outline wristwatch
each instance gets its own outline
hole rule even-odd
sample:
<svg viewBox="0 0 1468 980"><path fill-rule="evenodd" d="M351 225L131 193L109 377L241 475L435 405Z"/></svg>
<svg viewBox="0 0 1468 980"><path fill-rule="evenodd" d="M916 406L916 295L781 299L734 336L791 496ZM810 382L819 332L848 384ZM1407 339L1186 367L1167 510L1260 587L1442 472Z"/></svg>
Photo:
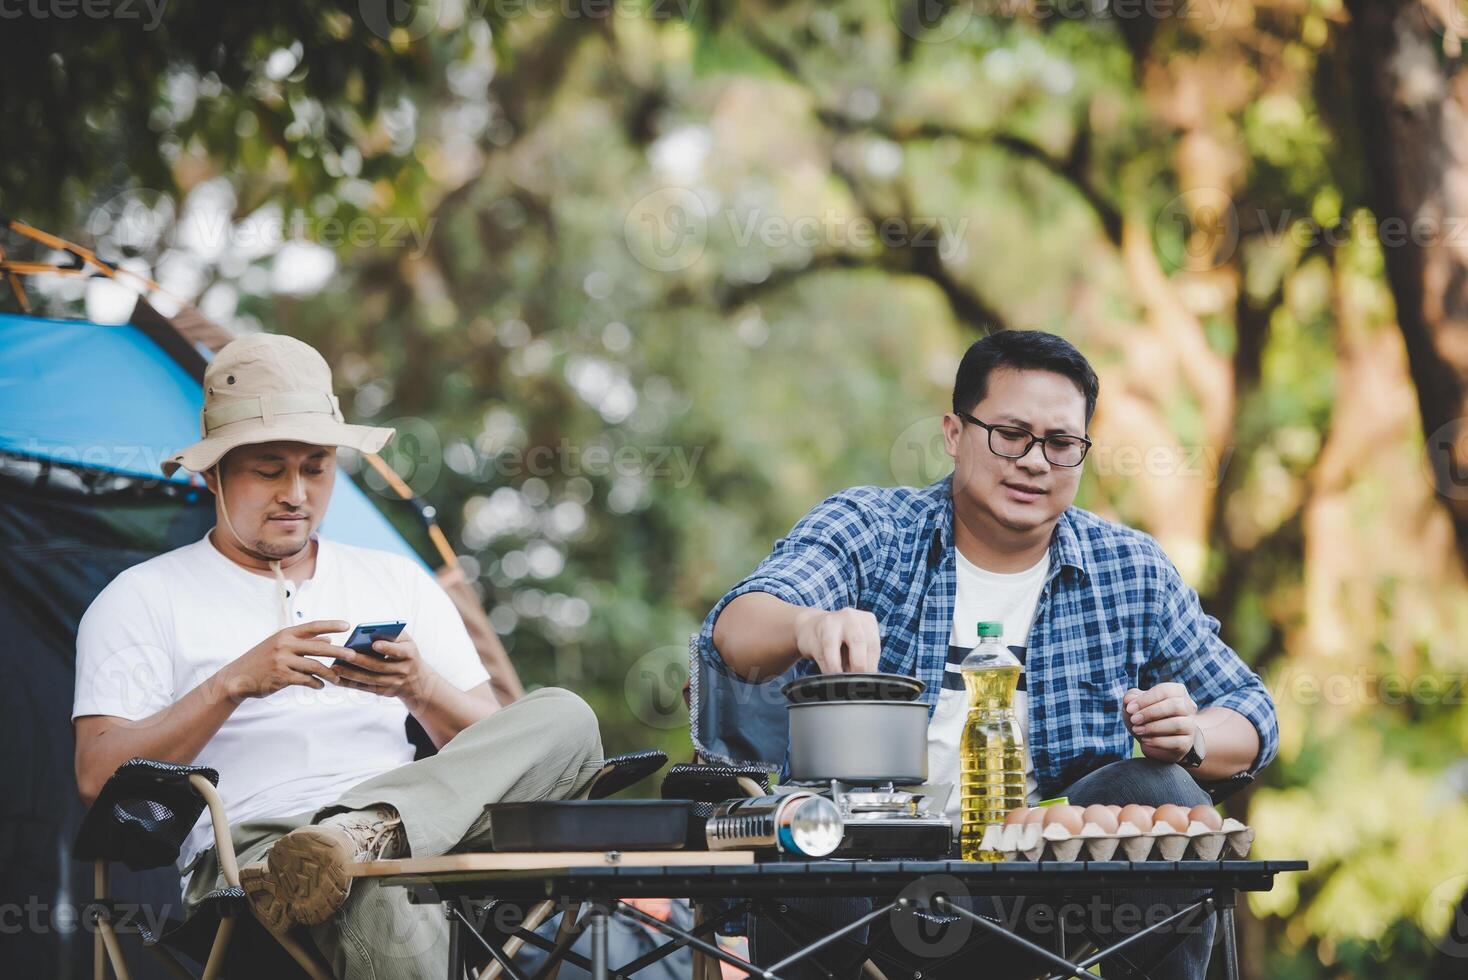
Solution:
<svg viewBox="0 0 1468 980"><path fill-rule="evenodd" d="M1203 763L1206 757L1206 745L1201 727L1195 727L1195 740L1192 747L1179 761L1182 766L1189 769L1196 769Z"/></svg>

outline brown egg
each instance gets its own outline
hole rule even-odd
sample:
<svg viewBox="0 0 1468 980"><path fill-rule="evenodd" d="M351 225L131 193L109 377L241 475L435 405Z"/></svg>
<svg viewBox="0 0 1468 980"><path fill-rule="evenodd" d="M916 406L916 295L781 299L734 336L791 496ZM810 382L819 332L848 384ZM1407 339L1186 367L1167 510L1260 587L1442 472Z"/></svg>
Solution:
<svg viewBox="0 0 1468 980"><path fill-rule="evenodd" d="M1189 823L1189 811L1180 805L1167 804L1156 808L1154 815L1154 827L1165 824L1180 833L1186 831Z"/></svg>
<svg viewBox="0 0 1468 980"><path fill-rule="evenodd" d="M1129 823L1144 834L1152 830L1153 824L1152 808L1143 805L1131 804L1123 807L1119 813L1119 823Z"/></svg>
<svg viewBox="0 0 1468 980"><path fill-rule="evenodd" d="M1046 812L1043 819L1043 826L1047 828L1054 825L1062 826L1070 835L1079 834L1083 827L1083 809L1078 806L1059 804L1044 808Z"/></svg>
<svg viewBox="0 0 1468 980"><path fill-rule="evenodd" d="M1004 822L1004 826L1021 825L1025 822L1029 809L1028 807L1018 807L1011 810L1006 816Z"/></svg>
<svg viewBox="0 0 1468 980"><path fill-rule="evenodd" d="M1212 805L1200 804L1189 810L1189 819L1203 824L1210 830L1215 831L1222 829L1222 817Z"/></svg>
<svg viewBox="0 0 1468 980"><path fill-rule="evenodd" d="M1119 823L1117 814L1113 814L1108 806L1102 805L1090 805L1085 808L1083 816L1085 824L1094 824L1103 834L1113 834L1117 832Z"/></svg>
<svg viewBox="0 0 1468 980"><path fill-rule="evenodd" d="M1026 826L1032 824L1041 825L1046 813L1046 808L1036 807L1028 809L1024 822Z"/></svg>

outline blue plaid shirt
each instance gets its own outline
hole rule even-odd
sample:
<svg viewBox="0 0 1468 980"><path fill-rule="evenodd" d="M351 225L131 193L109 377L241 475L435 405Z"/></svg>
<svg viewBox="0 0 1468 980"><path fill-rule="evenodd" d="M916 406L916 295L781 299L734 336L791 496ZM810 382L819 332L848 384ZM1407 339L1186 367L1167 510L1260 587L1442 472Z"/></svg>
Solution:
<svg viewBox="0 0 1468 980"><path fill-rule="evenodd" d="M1261 680L1218 636L1219 621L1203 612L1198 597L1152 537L1072 507L1057 522L1050 549L1050 574L1041 592L1028 641L1026 667L1031 752L1041 796L1054 796L1082 775L1131 755L1132 737L1126 728L1120 701L1128 687L1146 689L1170 680L1184 685L1199 707L1226 706L1247 718L1258 731L1261 749L1250 771L1264 767L1278 750L1276 707ZM766 592L793 604L830 610L853 607L873 612L882 637L880 671L919 677L927 686L923 696L931 711L942 688L954 612L956 580L951 477L924 488L857 487L831 496L806 515L758 567L714 605L700 633L703 656L718 670L731 675L712 643L713 623L731 599L749 592ZM813 673L815 664L802 659L797 670Z"/></svg>

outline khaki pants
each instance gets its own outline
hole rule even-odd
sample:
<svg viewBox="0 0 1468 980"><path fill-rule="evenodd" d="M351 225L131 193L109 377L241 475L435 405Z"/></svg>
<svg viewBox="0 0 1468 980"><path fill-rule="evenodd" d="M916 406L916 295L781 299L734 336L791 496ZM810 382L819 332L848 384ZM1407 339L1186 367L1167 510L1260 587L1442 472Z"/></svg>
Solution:
<svg viewBox="0 0 1468 980"><path fill-rule="evenodd" d="M292 830L338 812L387 803L401 814L412 857L488 848L488 823L482 812L485 803L566 798L575 794L602 766L602 748L596 716L580 697L563 689L540 689L464 730L434 756L407 764L357 785L329 806L303 814L245 821L230 827L240 867L262 861L273 842ZM306 928L336 977L351 980L412 980L445 976L448 939L447 925L438 905L410 905L406 888L385 888L376 880L357 880L342 908L327 923ZM185 912L191 915L206 894L225 885L213 847L198 857L184 898Z"/></svg>

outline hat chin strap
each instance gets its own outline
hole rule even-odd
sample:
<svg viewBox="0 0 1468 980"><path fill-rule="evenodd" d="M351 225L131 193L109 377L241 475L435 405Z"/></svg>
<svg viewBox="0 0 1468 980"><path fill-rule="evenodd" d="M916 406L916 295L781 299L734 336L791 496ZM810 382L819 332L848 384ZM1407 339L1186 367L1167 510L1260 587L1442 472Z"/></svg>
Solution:
<svg viewBox="0 0 1468 980"><path fill-rule="evenodd" d="M244 552L255 559L266 562L274 573L278 606L282 628L291 627L289 596L288 586L279 559L262 553L250 547L236 531L228 514L223 481L222 468L217 463L214 467L218 489L217 498L224 524Z"/></svg>

